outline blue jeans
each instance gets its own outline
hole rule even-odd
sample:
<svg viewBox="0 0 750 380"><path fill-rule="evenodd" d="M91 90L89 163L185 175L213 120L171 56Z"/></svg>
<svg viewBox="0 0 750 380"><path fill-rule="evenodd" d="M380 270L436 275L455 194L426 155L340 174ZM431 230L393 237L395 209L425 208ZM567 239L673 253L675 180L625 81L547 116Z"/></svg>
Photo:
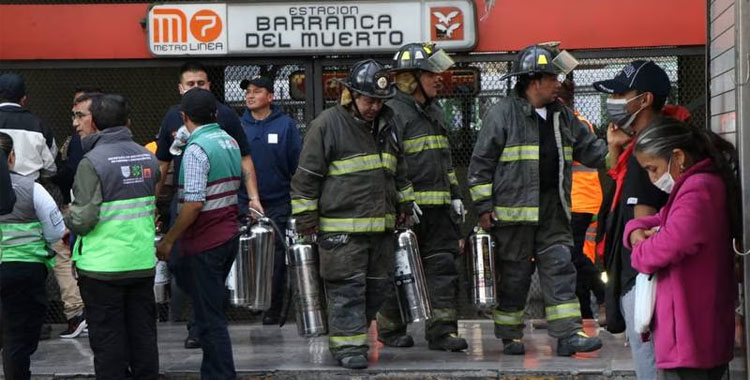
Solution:
<svg viewBox="0 0 750 380"><path fill-rule="evenodd" d="M193 256L183 256L176 277L179 286L183 289L192 297L196 323L203 352L203 357L201 367L201 378L215 380L232 379L236 378L232 353L231 341L228 333L225 309L227 297L225 281L237 253L240 236L236 236L222 245Z"/></svg>
<svg viewBox="0 0 750 380"><path fill-rule="evenodd" d="M641 338L641 334L637 333L634 329L635 288L633 287L621 297L621 308L626 325L626 334L631 351L637 379L640 380L657 380L657 369L655 363L655 357L653 341L653 337L647 342L642 342Z"/></svg>

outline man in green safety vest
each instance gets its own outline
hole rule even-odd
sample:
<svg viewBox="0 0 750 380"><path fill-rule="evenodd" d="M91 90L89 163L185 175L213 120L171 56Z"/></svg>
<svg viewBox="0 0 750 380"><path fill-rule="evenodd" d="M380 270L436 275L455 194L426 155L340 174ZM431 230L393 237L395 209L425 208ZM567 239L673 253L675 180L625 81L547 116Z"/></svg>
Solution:
<svg viewBox="0 0 750 380"><path fill-rule="evenodd" d="M47 307L46 280L48 272L54 264L54 253L50 248L52 244L60 240L65 230L60 212L55 202L42 185L35 183L32 177L21 175L13 171L16 158L13 146L13 140L10 135L0 132L0 159L8 157L4 163L9 166L15 202L10 213L0 216L0 300L2 304L3 334L3 345L2 354L4 375L6 379L29 379L31 375L30 370L30 357L36 350Z"/></svg>
<svg viewBox="0 0 750 380"><path fill-rule="evenodd" d="M178 184L179 211L176 220L157 248L160 259L168 257L174 243L178 241L177 251L180 256L181 264L175 274L178 285L192 296L198 336L204 354L201 366L201 379L232 380L236 378L231 345L224 306L226 295L225 281L239 249L239 236L237 194L242 176L240 148L237 141L224 131L217 122L217 110L216 99L210 91L200 88L192 88L183 95L180 107L181 117L190 134L184 151Z"/></svg>
<svg viewBox="0 0 750 380"><path fill-rule="evenodd" d="M375 60L366 60L357 63L352 67L342 95L341 104L327 109L311 122L310 128L305 137L298 168L291 181L292 213L296 219L298 231L305 235L320 232L319 244L321 276L325 283L328 304L329 350L344 368L361 369L367 367L368 326L383 303L393 291L394 259L393 230L397 222L396 213L401 213L399 222L405 221L406 211L411 210L414 197L413 188L407 178L403 152L394 129L392 110L384 105L384 100L393 97L395 90L391 85L389 73Z"/></svg>
<svg viewBox="0 0 750 380"><path fill-rule="evenodd" d="M159 367L156 334L156 312L153 288L155 261L154 247L155 187L160 175L157 159L147 149L134 142L129 127L129 112L126 100L121 96L113 94L87 94L77 99L75 110L80 114L76 129L81 138L84 155L78 166L74 179L73 190L74 199L65 220L68 227L77 237L73 251L73 262L78 273L81 295L86 306L90 345L95 355L94 364L97 379L157 379Z"/></svg>

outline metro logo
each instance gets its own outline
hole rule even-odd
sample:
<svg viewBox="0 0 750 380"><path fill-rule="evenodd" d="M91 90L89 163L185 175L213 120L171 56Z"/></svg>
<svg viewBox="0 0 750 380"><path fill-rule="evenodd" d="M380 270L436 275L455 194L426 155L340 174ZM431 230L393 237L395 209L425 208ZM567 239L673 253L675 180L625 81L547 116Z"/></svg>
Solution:
<svg viewBox="0 0 750 380"><path fill-rule="evenodd" d="M154 43L187 43L186 15L180 9L153 9L152 39Z"/></svg>
<svg viewBox="0 0 750 380"><path fill-rule="evenodd" d="M462 10L456 7L430 7L430 19L431 39L434 41L459 41L464 39L464 16Z"/></svg>
<svg viewBox="0 0 750 380"><path fill-rule="evenodd" d="M149 48L153 55L210 55L227 54L226 4L217 3L215 4L183 4L155 5L150 9L148 23L150 27Z"/></svg>
<svg viewBox="0 0 750 380"><path fill-rule="evenodd" d="M202 42L211 42L217 39L221 33L223 27L221 18L215 11L204 9L195 13L191 19L190 24L190 29L193 36L198 40Z"/></svg>
<svg viewBox="0 0 750 380"><path fill-rule="evenodd" d="M181 9L168 8L166 9L153 9L153 30L152 34L154 43L187 43L187 19L185 14ZM189 28L192 36L201 42L211 42L217 39L221 33L223 26L220 16L214 11L208 9L204 9L195 13L190 21Z"/></svg>

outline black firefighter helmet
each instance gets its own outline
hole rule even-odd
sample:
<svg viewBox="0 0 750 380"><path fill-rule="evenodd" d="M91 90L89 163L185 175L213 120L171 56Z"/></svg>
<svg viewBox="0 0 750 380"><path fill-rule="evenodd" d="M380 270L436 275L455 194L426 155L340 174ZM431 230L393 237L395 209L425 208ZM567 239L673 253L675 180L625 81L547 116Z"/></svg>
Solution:
<svg viewBox="0 0 750 380"><path fill-rule="evenodd" d="M410 43L402 46L394 56L393 68L393 72L420 70L436 73L441 73L449 69L455 62L443 49L437 49L434 43Z"/></svg>
<svg viewBox="0 0 750 380"><path fill-rule="evenodd" d="M350 70L349 77L340 82L351 91L370 97L385 99L393 97L396 91L391 82L389 71L385 69L383 65L372 59L367 59L354 64Z"/></svg>
<svg viewBox="0 0 750 380"><path fill-rule="evenodd" d="M578 65L578 61L567 51L559 51L556 43L548 43L529 46L519 52L512 65L511 71L503 76L501 80L511 76L515 76L541 74L548 74L555 75L562 74L566 75L574 69Z"/></svg>

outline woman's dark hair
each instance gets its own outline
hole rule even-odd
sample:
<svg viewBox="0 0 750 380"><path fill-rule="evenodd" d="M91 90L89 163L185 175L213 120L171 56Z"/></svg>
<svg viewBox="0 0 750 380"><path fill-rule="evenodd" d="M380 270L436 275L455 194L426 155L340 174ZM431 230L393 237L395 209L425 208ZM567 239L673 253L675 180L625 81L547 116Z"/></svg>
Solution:
<svg viewBox="0 0 750 380"><path fill-rule="evenodd" d="M7 133L0 132L0 151L4 152L6 156L6 157L10 155L10 153L13 149L13 141L10 135L6 134Z"/></svg>
<svg viewBox="0 0 750 380"><path fill-rule="evenodd" d="M714 168L724 181L727 191L727 203L731 224L733 237L738 238L742 236L742 228L740 190L738 178L739 163L737 151L733 145L708 129L697 128L683 122L669 118L665 118L657 124L650 126L639 135L634 148L635 153L643 153L669 160L674 149L682 149L695 164L706 158L711 159Z"/></svg>

